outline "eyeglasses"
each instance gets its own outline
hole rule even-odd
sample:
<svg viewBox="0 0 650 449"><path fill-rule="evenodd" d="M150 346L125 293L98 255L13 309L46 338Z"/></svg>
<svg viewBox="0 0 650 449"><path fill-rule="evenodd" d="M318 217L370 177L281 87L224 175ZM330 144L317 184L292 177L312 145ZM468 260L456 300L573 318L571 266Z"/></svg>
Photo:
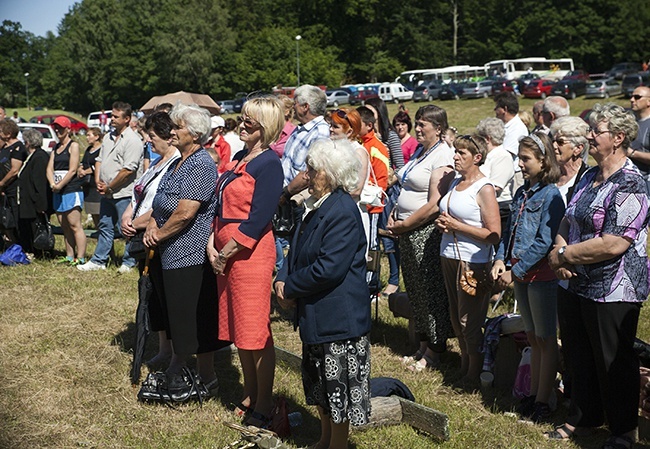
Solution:
<svg viewBox="0 0 650 449"><path fill-rule="evenodd" d="M466 139L473 143L478 149L479 147L475 140L469 135L462 135L457 137L457 141L459 139Z"/></svg>
<svg viewBox="0 0 650 449"><path fill-rule="evenodd" d="M242 122L245 128L249 129L253 129L259 126L258 122L248 117L242 116Z"/></svg>
<svg viewBox="0 0 650 449"><path fill-rule="evenodd" d="M633 95L632 94L630 98L638 101L639 100L642 98L648 98L648 96L636 94Z"/></svg>
<svg viewBox="0 0 650 449"><path fill-rule="evenodd" d="M557 145L561 147L562 146L568 143L570 143L572 142L568 139L561 138L557 138L553 140Z"/></svg>
<svg viewBox="0 0 650 449"><path fill-rule="evenodd" d="M590 127L588 131L588 134L592 134L596 137L600 136L602 134L607 133L611 133L611 131L607 130L598 130L600 129Z"/></svg>
<svg viewBox="0 0 650 449"><path fill-rule="evenodd" d="M338 109L332 112L335 114L340 118L346 120L351 126L351 123L347 113L345 111Z"/></svg>

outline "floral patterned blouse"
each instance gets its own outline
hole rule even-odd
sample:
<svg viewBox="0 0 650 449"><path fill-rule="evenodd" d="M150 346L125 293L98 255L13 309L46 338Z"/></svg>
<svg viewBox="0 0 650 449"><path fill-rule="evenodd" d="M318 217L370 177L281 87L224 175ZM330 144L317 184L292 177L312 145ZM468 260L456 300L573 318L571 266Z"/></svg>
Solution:
<svg viewBox="0 0 650 449"><path fill-rule="evenodd" d="M623 167L598 186L593 185L599 168L595 167L587 171L576 188L576 192L567 207L565 216L569 223L568 244L574 244L607 234L625 237L633 241L623 254L602 262L575 266L577 276L570 279L569 290L578 295L599 302L642 302L646 300L649 292L648 261L646 253L648 217L648 196L645 182L632 162L628 158Z"/></svg>

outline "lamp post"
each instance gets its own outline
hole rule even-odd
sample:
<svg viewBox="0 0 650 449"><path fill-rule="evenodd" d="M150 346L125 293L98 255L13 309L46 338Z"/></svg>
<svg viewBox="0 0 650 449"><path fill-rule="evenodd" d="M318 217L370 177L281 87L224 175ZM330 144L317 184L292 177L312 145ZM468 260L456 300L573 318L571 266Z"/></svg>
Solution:
<svg viewBox="0 0 650 449"><path fill-rule="evenodd" d="M30 110L29 101L28 81L28 78L30 74L27 72L24 73L26 84L26 100L28 112Z"/></svg>
<svg viewBox="0 0 650 449"><path fill-rule="evenodd" d="M295 38L297 47L297 86L300 86L300 57L299 46L299 42L301 39L301 35L297 35Z"/></svg>

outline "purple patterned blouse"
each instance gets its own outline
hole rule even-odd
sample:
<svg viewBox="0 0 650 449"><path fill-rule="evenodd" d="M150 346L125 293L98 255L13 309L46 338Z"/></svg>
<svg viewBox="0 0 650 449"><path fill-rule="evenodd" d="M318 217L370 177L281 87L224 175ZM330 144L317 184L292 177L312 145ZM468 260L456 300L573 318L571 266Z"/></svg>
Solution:
<svg viewBox="0 0 650 449"><path fill-rule="evenodd" d="M607 234L625 237L633 242L623 254L602 262L575 266L578 275L570 279L569 290L580 296L599 302L642 302L646 300L649 292L648 259L646 254L648 215L648 196L645 182L632 162L628 158L624 166L599 185L594 187L593 183L599 169L595 167L587 171L580 181L565 213L569 226L568 244L574 244Z"/></svg>

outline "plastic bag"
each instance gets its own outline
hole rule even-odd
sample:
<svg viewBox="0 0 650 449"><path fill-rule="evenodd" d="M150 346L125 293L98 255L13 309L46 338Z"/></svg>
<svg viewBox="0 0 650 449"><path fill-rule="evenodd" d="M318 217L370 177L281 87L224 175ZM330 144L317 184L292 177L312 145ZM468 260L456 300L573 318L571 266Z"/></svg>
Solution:
<svg viewBox="0 0 650 449"><path fill-rule="evenodd" d="M521 359L517 371L512 392L514 397L521 399L530 396L531 386L531 353L532 349L529 347L525 347L522 351Z"/></svg>

